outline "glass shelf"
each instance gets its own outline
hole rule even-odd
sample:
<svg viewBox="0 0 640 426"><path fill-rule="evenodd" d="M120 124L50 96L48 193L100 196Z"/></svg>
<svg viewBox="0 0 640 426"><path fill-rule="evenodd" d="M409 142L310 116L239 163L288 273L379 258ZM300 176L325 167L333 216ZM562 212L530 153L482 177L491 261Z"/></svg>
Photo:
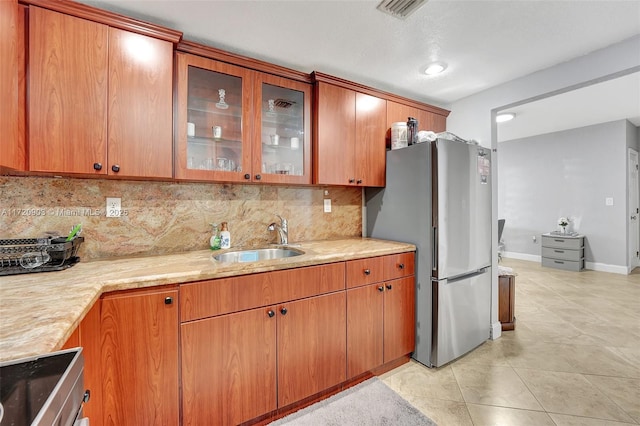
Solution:
<svg viewBox="0 0 640 426"><path fill-rule="evenodd" d="M188 136L187 139L188 144L191 145L210 146L214 144L220 145L222 147L234 148L243 142L238 140L232 140L220 138L206 137L201 137L197 136L193 137Z"/></svg>

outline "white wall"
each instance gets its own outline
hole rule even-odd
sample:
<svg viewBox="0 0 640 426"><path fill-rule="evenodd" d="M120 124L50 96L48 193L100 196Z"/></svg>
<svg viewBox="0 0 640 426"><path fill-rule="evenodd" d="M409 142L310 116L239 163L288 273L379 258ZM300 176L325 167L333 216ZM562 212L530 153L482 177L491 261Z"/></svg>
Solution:
<svg viewBox="0 0 640 426"><path fill-rule="evenodd" d="M505 251L540 257L540 234L557 229L557 218L564 216L570 219L569 229L585 235L585 259L593 269L606 270L613 272L626 273L627 254L626 187L627 174L626 170L628 134L628 120L620 120L612 122L503 142L499 143L500 161L498 165L499 186L498 215L506 220L503 235ZM613 198L614 204L606 207L605 202L606 197ZM633 136L635 141L635 128L632 124ZM534 243L533 236L538 237Z"/></svg>

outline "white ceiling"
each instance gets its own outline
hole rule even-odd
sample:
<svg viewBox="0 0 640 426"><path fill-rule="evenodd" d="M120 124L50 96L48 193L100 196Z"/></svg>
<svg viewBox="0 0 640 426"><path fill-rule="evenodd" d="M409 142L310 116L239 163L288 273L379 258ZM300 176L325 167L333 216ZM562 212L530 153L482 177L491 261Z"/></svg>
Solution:
<svg viewBox="0 0 640 426"><path fill-rule="evenodd" d="M106 0L93 1L81 0L88 4L180 30L186 38L243 55L267 61L305 72L320 71L387 91L447 108L457 100L503 83L617 43L640 33L640 0L529 0L468 1L456 0L431 0L403 21L377 10L378 0ZM421 73L430 61L445 61L449 66L443 74L429 77ZM564 105L563 111L579 111ZM615 103L609 103L610 110L618 107Z"/></svg>
<svg viewBox="0 0 640 426"><path fill-rule="evenodd" d="M628 119L636 126L640 126L640 71L620 77L518 106L506 109L502 112L511 112L516 114L515 120L498 124L498 142L598 124L624 119Z"/></svg>

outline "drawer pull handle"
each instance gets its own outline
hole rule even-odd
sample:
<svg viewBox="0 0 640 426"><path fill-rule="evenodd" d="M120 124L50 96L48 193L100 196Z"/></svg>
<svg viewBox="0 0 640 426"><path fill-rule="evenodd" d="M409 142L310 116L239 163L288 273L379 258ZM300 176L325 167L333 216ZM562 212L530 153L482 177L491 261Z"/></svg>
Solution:
<svg viewBox="0 0 640 426"><path fill-rule="evenodd" d="M370 269L364 269L364 271L363 271L365 275L368 275L366 276L370 275L371 272Z"/></svg>
<svg viewBox="0 0 640 426"><path fill-rule="evenodd" d="M401 270L404 270L405 266L402 262L401 264L398 264L398 268Z"/></svg>
<svg viewBox="0 0 640 426"><path fill-rule="evenodd" d="M382 292L384 291L384 287L382 286L380 286L376 289L378 289L378 291Z"/></svg>
<svg viewBox="0 0 640 426"><path fill-rule="evenodd" d="M564 250L554 250L555 253L564 253Z"/></svg>
<svg viewBox="0 0 640 426"><path fill-rule="evenodd" d="M566 241L562 239L555 239L554 241L556 242L563 243Z"/></svg>
<svg viewBox="0 0 640 426"><path fill-rule="evenodd" d="M555 260L554 263L560 264L564 264L564 262Z"/></svg>
<svg viewBox="0 0 640 426"><path fill-rule="evenodd" d="M173 298L171 297L167 297L164 299L164 303L167 305L171 305L173 302Z"/></svg>
<svg viewBox="0 0 640 426"><path fill-rule="evenodd" d="M275 312L273 310L269 310L267 313L268 317L271 318L275 316Z"/></svg>

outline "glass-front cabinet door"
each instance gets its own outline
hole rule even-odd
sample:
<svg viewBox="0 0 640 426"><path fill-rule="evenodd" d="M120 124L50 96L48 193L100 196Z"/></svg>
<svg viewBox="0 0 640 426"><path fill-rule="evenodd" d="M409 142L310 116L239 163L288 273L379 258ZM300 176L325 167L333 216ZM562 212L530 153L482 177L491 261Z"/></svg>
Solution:
<svg viewBox="0 0 640 426"><path fill-rule="evenodd" d="M251 124L249 119L252 106L252 72L243 68L192 55L177 53L177 91L175 173L177 178L202 180L245 181L251 177L244 176L251 173Z"/></svg>
<svg viewBox="0 0 640 426"><path fill-rule="evenodd" d="M175 116L175 177L181 179L229 182L256 182L292 184L311 184L311 84L260 72L179 51L176 55L177 81L177 96Z"/></svg>
<svg viewBox="0 0 640 426"><path fill-rule="evenodd" d="M257 133L254 143L254 155L253 162L254 178L268 183L285 183L310 184L312 179L311 168L311 134L310 129L311 85L303 82L299 82L262 73L258 73L256 79L256 85L254 89Z"/></svg>

